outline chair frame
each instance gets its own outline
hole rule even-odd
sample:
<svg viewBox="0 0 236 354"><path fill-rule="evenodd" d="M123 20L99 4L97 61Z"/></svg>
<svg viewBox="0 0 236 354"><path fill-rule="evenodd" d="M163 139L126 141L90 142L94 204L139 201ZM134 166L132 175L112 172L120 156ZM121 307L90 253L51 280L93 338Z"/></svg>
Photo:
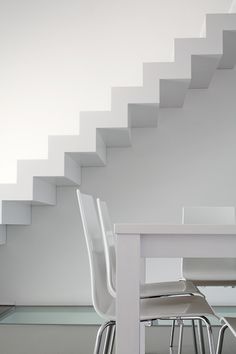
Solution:
<svg viewBox="0 0 236 354"><path fill-rule="evenodd" d="M219 332L218 342L217 345L216 354L220 354L222 353L223 345L224 338L225 332L228 327L227 323L226 325L225 323L221 328Z"/></svg>
<svg viewBox="0 0 236 354"><path fill-rule="evenodd" d="M106 336L104 341L103 350L103 354L112 354L114 344L116 321L108 321L101 325L97 333L96 341L95 343L94 354L99 354L100 352L103 336L106 330ZM187 316L185 317L172 317L168 318L169 320L176 321L176 320L180 322L180 333L178 343L178 349L177 354L181 354L182 350L183 338L183 331L184 327L183 325L183 321L188 320L192 322L197 321L205 324L206 328L207 328L208 342L210 353L211 354L215 353L213 337L212 328L210 322L207 317L203 316L197 316L191 317ZM194 324L193 336L195 353L198 353L196 337L195 328ZM157 320L162 320L160 317L156 319L152 319L152 321ZM216 354L220 354L222 353L217 351ZM163 320L167 320L165 317ZM142 322L147 322L145 321L139 321ZM227 324L226 327L227 329Z"/></svg>
<svg viewBox="0 0 236 354"><path fill-rule="evenodd" d="M224 317L222 319L223 324L219 332L217 345L216 354L222 354L223 346L225 331L228 329L230 329L231 333L236 337L236 334L234 326L234 324L232 328L230 322L227 322L232 318Z"/></svg>

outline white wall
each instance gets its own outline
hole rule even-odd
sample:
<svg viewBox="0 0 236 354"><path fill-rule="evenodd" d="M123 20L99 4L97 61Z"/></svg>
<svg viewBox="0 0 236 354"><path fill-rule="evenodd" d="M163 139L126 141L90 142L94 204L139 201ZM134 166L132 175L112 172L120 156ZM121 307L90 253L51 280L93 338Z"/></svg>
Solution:
<svg viewBox="0 0 236 354"><path fill-rule="evenodd" d="M16 178L16 159L27 158L47 158L47 134L74 134L78 132L79 110L106 109L110 107L110 86L140 85L142 78L142 63L146 61L163 61L172 59L173 49L173 38L198 36L206 13L211 12L227 12L232 0L121 0L117 1L105 0L0 0L0 41L1 45L0 74L0 182L14 182Z"/></svg>
<svg viewBox="0 0 236 354"><path fill-rule="evenodd" d="M81 189L107 200L114 222L136 221L181 223L181 206L236 206L236 190L235 186L236 174L235 156L236 152L236 103L235 99L236 81L236 70L218 70L208 90L189 90L184 107L180 109L164 109L160 112L158 128L133 129L133 147L108 149L108 163L106 167L83 168L83 183ZM0 303L43 304L84 304L90 301L88 262L74 187L58 188L58 203L56 207L33 207L33 225L25 227L8 227L8 244L0 248ZM178 279L180 272L179 261L173 260L158 261L150 260L148 267L148 280L152 281L174 279ZM212 304L236 304L236 289L222 289L215 292L207 291Z"/></svg>
<svg viewBox="0 0 236 354"><path fill-rule="evenodd" d="M233 0L230 7L229 12L234 13L236 10L236 1L234 0Z"/></svg>

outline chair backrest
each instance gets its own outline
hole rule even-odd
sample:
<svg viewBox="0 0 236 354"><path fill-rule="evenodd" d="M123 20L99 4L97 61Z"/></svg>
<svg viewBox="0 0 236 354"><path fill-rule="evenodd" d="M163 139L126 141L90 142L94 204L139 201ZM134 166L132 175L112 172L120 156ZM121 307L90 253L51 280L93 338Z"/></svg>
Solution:
<svg viewBox="0 0 236 354"><path fill-rule="evenodd" d="M184 278L194 281L196 285L235 285L236 281L236 258L184 258L182 261L182 274ZM182 224L205 224L218 225L223 224L227 225L231 224L235 224L235 207L184 207L182 214Z"/></svg>
<svg viewBox="0 0 236 354"><path fill-rule="evenodd" d="M83 194L77 189L77 194L78 200L81 216L84 233L86 241L87 248L89 259L91 281L92 297L93 305L97 313L102 317L106 318L106 314L111 306L113 299L108 291L107 284L107 277L105 257L102 235L101 229L98 217L96 205L94 200L91 195Z"/></svg>
<svg viewBox="0 0 236 354"><path fill-rule="evenodd" d="M105 255L107 270L107 283L108 289L112 296L116 297L116 257L115 236L113 231L113 227L106 202L102 201L98 197L97 202L98 212L101 226L104 245Z"/></svg>

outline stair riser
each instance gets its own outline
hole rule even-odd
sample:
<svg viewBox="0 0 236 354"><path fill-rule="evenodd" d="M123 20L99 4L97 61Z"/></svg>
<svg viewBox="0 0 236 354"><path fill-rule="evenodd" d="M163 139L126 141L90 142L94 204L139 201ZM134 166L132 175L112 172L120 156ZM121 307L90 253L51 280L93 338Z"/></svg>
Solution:
<svg viewBox="0 0 236 354"><path fill-rule="evenodd" d="M6 226L4 225L0 225L0 245L4 245L6 242L7 235L6 234Z"/></svg>
<svg viewBox="0 0 236 354"><path fill-rule="evenodd" d="M190 84L190 80L160 80L160 107L163 108L182 107L185 99L186 94L188 90Z"/></svg>
<svg viewBox="0 0 236 354"><path fill-rule="evenodd" d="M56 203L56 186L57 185L46 182L42 179L38 178L34 178L33 181L33 196L32 200L37 202L35 203L39 204L50 205L55 205Z"/></svg>
<svg viewBox="0 0 236 354"><path fill-rule="evenodd" d="M81 168L68 154L62 155L61 158L56 161L48 160L36 161L38 160L22 160L18 161L18 183L21 184L26 178L40 177L46 181L51 183L58 184L63 185L61 184L71 185L76 184L80 184L81 180ZM58 179L58 183L56 182Z"/></svg>
<svg viewBox="0 0 236 354"><path fill-rule="evenodd" d="M3 202L2 205L2 218L1 222L2 224L13 225L30 225L31 223L31 204L26 204L14 202Z"/></svg>
<svg viewBox="0 0 236 354"><path fill-rule="evenodd" d="M219 63L218 68L219 69L233 69L236 64L236 31L232 32L233 31L224 31L223 36L224 40L223 41L223 55Z"/></svg>
<svg viewBox="0 0 236 354"><path fill-rule="evenodd" d="M189 87L191 89L207 89L209 86L213 76L218 66L221 59L221 55L209 56L194 56L196 55L192 56L191 77L191 81Z"/></svg>

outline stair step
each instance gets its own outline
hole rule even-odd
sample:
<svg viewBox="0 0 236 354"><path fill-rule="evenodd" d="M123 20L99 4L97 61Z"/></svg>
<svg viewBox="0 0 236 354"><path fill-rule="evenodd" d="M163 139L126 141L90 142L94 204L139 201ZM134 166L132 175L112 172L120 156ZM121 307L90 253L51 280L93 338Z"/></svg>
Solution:
<svg viewBox="0 0 236 354"><path fill-rule="evenodd" d="M233 69L236 63L236 31L224 31L223 34L223 54L218 67L220 69Z"/></svg>
<svg viewBox="0 0 236 354"><path fill-rule="evenodd" d="M6 242L6 225L0 225L0 245L4 245Z"/></svg>
<svg viewBox="0 0 236 354"><path fill-rule="evenodd" d="M49 159L56 160L60 160L62 164L64 157L65 152L75 161L81 166L89 166L94 165L99 166L99 165L103 166L106 162L106 146L100 134L94 128L87 132L89 134L81 134L77 136L51 136L49 140Z"/></svg>
<svg viewBox="0 0 236 354"><path fill-rule="evenodd" d="M55 205L56 203L56 185L45 181L41 178L37 177L33 177L33 191L32 204L36 204L38 205L42 204L47 205Z"/></svg>
<svg viewBox="0 0 236 354"><path fill-rule="evenodd" d="M82 166L104 166L106 163L106 145L103 140L101 135L96 129L95 132L96 138L95 136L96 144L95 151L86 151L70 152L69 155ZM88 135L87 139L89 140L90 138Z"/></svg>
<svg viewBox="0 0 236 354"><path fill-rule="evenodd" d="M131 129L129 128L98 128L98 130L103 140L107 147L126 147L131 146Z"/></svg>
<svg viewBox="0 0 236 354"><path fill-rule="evenodd" d="M24 202L29 202L32 204L41 205L39 204L51 205L55 205L56 201L56 185L45 181L41 178L36 177L32 178L28 177L17 184L4 184L0 185L0 190L1 200L6 201Z"/></svg>
<svg viewBox="0 0 236 354"><path fill-rule="evenodd" d="M2 210L0 222L2 224L13 225L11 224L18 225L30 225L31 223L31 204L27 203L22 203L11 201L2 201Z"/></svg>
<svg viewBox="0 0 236 354"><path fill-rule="evenodd" d="M145 104L149 102L153 102L157 103L158 101L158 97L156 94L156 90L150 90L149 87L141 86L143 87L112 87L111 92L111 106L112 112L114 112L115 117L122 117L123 115L127 117L128 111L128 105L131 104Z"/></svg>
<svg viewBox="0 0 236 354"><path fill-rule="evenodd" d="M214 40L214 38L220 37L223 30L225 31L229 30L236 30L236 14L234 13L229 13L225 14L207 14L205 18L206 24L206 36L210 38L212 40Z"/></svg>
<svg viewBox="0 0 236 354"><path fill-rule="evenodd" d="M158 113L158 109L159 105L156 103L148 103L144 104L129 104L128 106L129 118L129 126L133 127L134 128L157 127Z"/></svg>
<svg viewBox="0 0 236 354"><path fill-rule="evenodd" d="M223 43L222 36L218 36L216 41L212 41L208 38L176 38L174 42L175 54L175 61L179 67L184 66L187 75L191 73L191 57L194 55L222 55L223 51Z"/></svg>
<svg viewBox="0 0 236 354"><path fill-rule="evenodd" d="M51 159L43 160L19 160L17 169L18 173L18 184L25 180L26 178L41 177L43 180L52 184L61 185L79 185L81 182L81 168L78 163L73 160L66 152L65 155L62 154L61 160L56 162Z"/></svg>
<svg viewBox="0 0 236 354"><path fill-rule="evenodd" d="M190 79L177 79L169 80L171 79L167 80L160 80L160 106L161 108L165 108L182 107L185 99L186 93L189 87L190 83Z"/></svg>
<svg viewBox="0 0 236 354"><path fill-rule="evenodd" d="M80 134L88 139L89 136L97 134L96 131L97 129L106 146L112 147L121 146L129 146L131 143L131 138L130 129L128 125L128 120L127 116L120 117L120 119L114 116L111 111L90 111L86 112L81 112L80 117Z"/></svg>
<svg viewBox="0 0 236 354"><path fill-rule="evenodd" d="M192 57L191 74L191 81L189 87L191 89L204 89L208 88L214 74L218 66L221 59L221 55L193 55Z"/></svg>

